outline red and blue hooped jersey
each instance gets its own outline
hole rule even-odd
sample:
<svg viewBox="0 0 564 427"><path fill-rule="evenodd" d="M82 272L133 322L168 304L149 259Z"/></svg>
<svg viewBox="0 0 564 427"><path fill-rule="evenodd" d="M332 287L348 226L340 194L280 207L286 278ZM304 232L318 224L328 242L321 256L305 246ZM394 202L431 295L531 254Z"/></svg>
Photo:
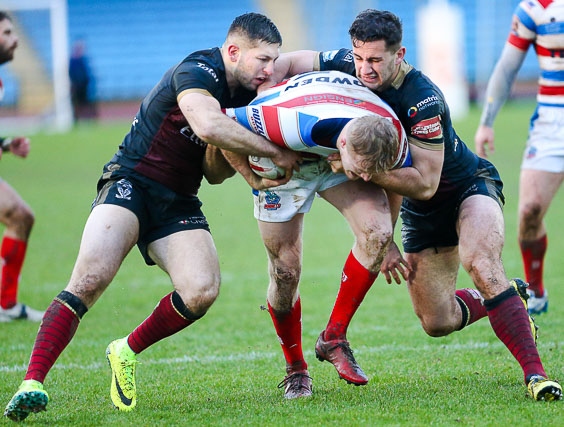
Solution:
<svg viewBox="0 0 564 427"><path fill-rule="evenodd" d="M521 50L526 52L532 44L535 49L540 69L538 94L537 99L539 104L553 106L564 106L564 0L527 0L520 2L514 13L511 31L508 38L508 43Z"/></svg>
<svg viewBox="0 0 564 427"><path fill-rule="evenodd" d="M297 75L259 94L248 106L226 110L226 114L235 119L243 126L279 145L292 149L325 157L338 151L335 145L322 144L315 138L314 127L325 121L333 125L333 132L336 138L348 120L368 115L377 115L389 119L397 129L400 143L393 167L396 168L411 165L407 136L399 120L391 107L372 92L353 76L337 71L320 71Z"/></svg>

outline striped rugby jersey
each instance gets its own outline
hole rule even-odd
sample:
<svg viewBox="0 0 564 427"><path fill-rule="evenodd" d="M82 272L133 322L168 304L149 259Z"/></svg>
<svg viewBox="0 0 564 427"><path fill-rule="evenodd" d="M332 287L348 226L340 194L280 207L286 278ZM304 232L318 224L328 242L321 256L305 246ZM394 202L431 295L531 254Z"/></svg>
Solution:
<svg viewBox="0 0 564 427"><path fill-rule="evenodd" d="M369 115L378 115L389 119L397 129L400 141L393 168L411 166L411 159L406 133L395 113L390 106L367 88L356 77L337 71L318 71L297 75L261 93L251 102L250 106L224 110L226 114L248 129L281 146L297 151L312 153L324 157L339 150L328 144L321 144L314 137L315 128L322 122L343 119L349 119ZM346 121L342 120L335 126L334 133L336 137Z"/></svg>
<svg viewBox="0 0 564 427"><path fill-rule="evenodd" d="M538 59L540 69L539 84L537 99L539 105L552 106L564 106L564 0L525 0L518 5L513 16L512 28L507 42L523 51L527 51L530 46L534 46Z"/></svg>

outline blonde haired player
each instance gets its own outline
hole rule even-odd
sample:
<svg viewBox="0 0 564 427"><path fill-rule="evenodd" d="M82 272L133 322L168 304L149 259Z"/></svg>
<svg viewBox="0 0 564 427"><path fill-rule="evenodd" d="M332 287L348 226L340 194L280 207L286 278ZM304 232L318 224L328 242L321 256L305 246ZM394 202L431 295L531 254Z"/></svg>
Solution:
<svg viewBox="0 0 564 427"><path fill-rule="evenodd" d="M355 236L355 243L344 265L338 295L326 329L320 334L316 346L316 355L319 360L328 360L335 366L340 377L351 384L364 385L369 380L356 361L346 337L347 328L369 289L374 282L392 235L392 221L387 195L380 187L368 182L375 170L388 170L409 165L410 159L406 135L397 117L390 107L352 76L336 71L308 73L296 76L263 92L248 106L225 111L242 125L279 145L304 153L304 161L287 184L262 190L254 190L254 211L268 256L270 279L267 295L267 305L285 357L287 374L280 385L287 399L311 396L311 381L302 349L301 332L301 301L298 287L301 273L303 215L309 211L317 194L338 209L348 222ZM235 168L252 184L252 172L244 157L226 153ZM326 157L340 154L347 173L334 174ZM355 162L357 156L362 156L362 162Z"/></svg>

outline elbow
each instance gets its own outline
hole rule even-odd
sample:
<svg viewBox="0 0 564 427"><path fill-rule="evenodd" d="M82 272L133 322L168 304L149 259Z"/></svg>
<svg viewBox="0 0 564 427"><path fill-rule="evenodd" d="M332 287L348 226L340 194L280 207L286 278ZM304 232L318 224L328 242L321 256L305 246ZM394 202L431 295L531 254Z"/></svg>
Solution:
<svg viewBox="0 0 564 427"><path fill-rule="evenodd" d="M235 170L231 169L233 170L228 170L221 172L223 173L207 174L205 175L207 182L211 185L215 185L223 183L226 180L234 176L235 174Z"/></svg>
<svg viewBox="0 0 564 427"><path fill-rule="evenodd" d="M427 201L431 199L435 193L436 192L429 191L425 191L423 192L418 194L418 199L423 201Z"/></svg>
<svg viewBox="0 0 564 427"><path fill-rule="evenodd" d="M438 183L435 185L425 185L418 188L418 189L408 196L409 197L417 200L426 201L430 200L435 194L438 188Z"/></svg>
<svg viewBox="0 0 564 427"><path fill-rule="evenodd" d="M216 134L216 127L215 127L210 124L206 124L202 126L198 126L197 128L193 128L193 130L196 136L203 141L207 143L212 143L217 139Z"/></svg>

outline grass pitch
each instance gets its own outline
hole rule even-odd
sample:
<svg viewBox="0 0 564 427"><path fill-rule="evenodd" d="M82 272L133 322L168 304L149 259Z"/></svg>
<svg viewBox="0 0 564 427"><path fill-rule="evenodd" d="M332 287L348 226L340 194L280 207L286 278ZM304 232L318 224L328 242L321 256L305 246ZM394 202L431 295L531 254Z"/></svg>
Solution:
<svg viewBox="0 0 564 427"><path fill-rule="evenodd" d="M316 338L326 323L338 289L341 268L352 244L352 235L340 214L320 199L306 217L302 293L304 348L314 386L313 398L287 402L277 385L284 377L284 360L268 314L264 309L267 280L266 257L253 216L250 190L239 176L220 186L203 185L201 196L220 256L223 282L219 299L204 318L186 330L151 347L138 357L138 406L132 413L120 413L112 407L109 396L110 372L103 354L109 341L127 334L150 313L158 300L172 289L166 275L156 267L145 266L136 248L132 251L109 289L85 317L75 337L46 379L45 385L51 399L46 413L33 414L24 422L31 425L97 426L108 425L262 425L275 426L298 425L342 426L373 425L555 425L561 420L564 401L547 404L527 398L521 370L506 348L497 340L486 319L444 339L425 336L412 310L405 285L388 285L380 276L353 321L348 336L358 361L371 379L366 387L354 387L339 379L332 365L316 361L313 350ZM82 124L66 135L33 135L31 156L24 161L6 155L1 162L1 176L14 186L33 208L37 217L21 279L20 300L38 308L45 308L66 283L70 274L102 165L110 159L129 127L128 123ZM533 103L512 103L503 108L496 123L496 153L489 158L497 165L505 183L506 243L504 261L508 277L523 276L516 235L518 169ZM550 293L549 313L538 317L540 328L539 351L550 376L564 381L564 345L561 332L564 328L564 265L561 261L564 240L560 238L559 217L564 208L562 195L558 194L548 214L549 246L545 267L547 287ZM3 409L23 378L38 324L17 322L0 326L0 403ZM468 117L455 124L458 132L471 148L480 112L474 107ZM472 286L467 275L461 270L459 287ZM3 417L0 425L12 424Z"/></svg>

